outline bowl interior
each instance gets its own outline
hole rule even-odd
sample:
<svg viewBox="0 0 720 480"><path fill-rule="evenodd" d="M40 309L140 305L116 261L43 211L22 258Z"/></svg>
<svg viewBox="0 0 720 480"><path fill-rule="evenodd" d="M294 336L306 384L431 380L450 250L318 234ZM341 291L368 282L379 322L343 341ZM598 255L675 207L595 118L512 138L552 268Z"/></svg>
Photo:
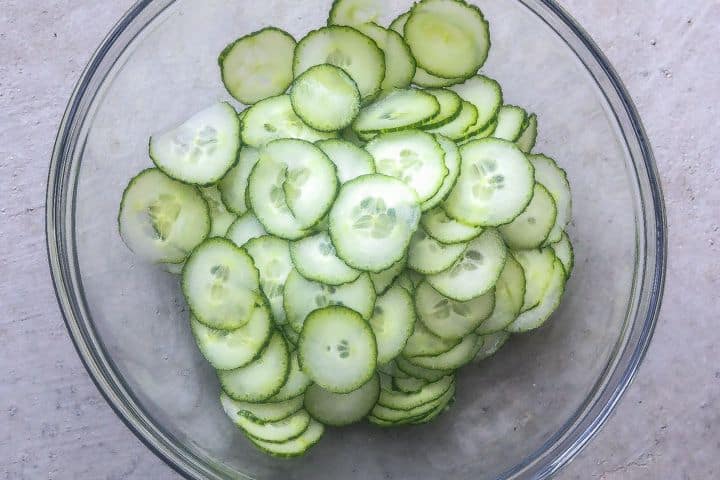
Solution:
<svg viewBox="0 0 720 480"><path fill-rule="evenodd" d="M517 336L493 358L480 365L465 368L459 376L455 406L432 425L387 431L367 425L330 430L307 457L290 461L274 459L255 450L225 417L218 402L219 383L194 345L177 277L138 260L124 247L117 232L116 213L123 188L134 173L151 165L147 152L148 137L217 100L230 100L219 79L216 54L232 39L273 24L298 37L324 24L331 1L208 1L177 0L153 18L118 57L94 96L80 133L81 148L75 153L74 241L83 298L91 324L119 378L144 413L202 472L220 478L391 478L395 479L450 478L490 479L508 476L553 443L564 427L585 406L621 347L631 308L638 257L638 223L643 215L636 191L638 187L627 147L604 93L570 47L539 16L518 0L489 0L477 2L490 22L493 47L483 72L501 81L506 103L521 105L538 114L540 134L536 151L555 157L568 173L573 189L574 220L569 231L575 246L576 266L560 309L545 327L531 334ZM409 7L409 1L390 1L388 20Z"/></svg>

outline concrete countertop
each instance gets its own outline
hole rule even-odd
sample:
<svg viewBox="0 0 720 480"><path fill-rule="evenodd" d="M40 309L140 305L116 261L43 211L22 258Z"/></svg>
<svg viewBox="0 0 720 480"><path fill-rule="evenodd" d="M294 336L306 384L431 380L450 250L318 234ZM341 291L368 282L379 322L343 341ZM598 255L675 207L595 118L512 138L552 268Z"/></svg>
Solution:
<svg viewBox="0 0 720 480"><path fill-rule="evenodd" d="M670 234L669 265L664 305L653 343L637 378L600 434L557 478L564 479L708 479L720 477L720 328L720 175L720 65L717 52L720 45L720 3L716 0L583 1L567 0L560 2L584 25L616 67L637 104L656 153L666 199ZM47 164L59 121L71 91L91 53L132 1L76 0L72 2L0 0L0 269L0 479L171 479L179 477L142 445L109 408L84 370L70 342L55 301L45 256L44 205Z"/></svg>

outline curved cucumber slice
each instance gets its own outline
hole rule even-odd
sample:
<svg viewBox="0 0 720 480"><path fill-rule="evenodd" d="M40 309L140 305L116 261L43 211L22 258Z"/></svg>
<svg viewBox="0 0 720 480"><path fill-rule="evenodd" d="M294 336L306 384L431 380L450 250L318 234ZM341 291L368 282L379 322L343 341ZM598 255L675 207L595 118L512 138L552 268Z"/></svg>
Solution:
<svg viewBox="0 0 720 480"><path fill-rule="evenodd" d="M541 250L532 250L516 251L513 253L516 259L523 269L525 278L526 285L521 313L538 305L543 297L543 293L552 277L555 257L552 248L545 248Z"/></svg>
<svg viewBox="0 0 720 480"><path fill-rule="evenodd" d="M273 422L285 419L303 408L303 397L299 396L283 402L256 403L232 400L225 392L221 392L220 399L222 407L226 414L234 423L239 415L243 415L252 419L258 422Z"/></svg>
<svg viewBox="0 0 720 480"><path fill-rule="evenodd" d="M438 134L433 136L444 151L444 162L448 172L447 176L443 180L441 187L431 198L422 203L421 208L424 211L430 210L444 201L454 186L459 175L460 167L460 156L459 151L455 143L446 137Z"/></svg>
<svg viewBox="0 0 720 480"><path fill-rule="evenodd" d="M419 392L410 394L399 392L393 392L385 390L381 390L378 404L390 409L403 410L410 410L420 406L425 405L441 397L454 383L454 376L446 376L434 382L429 383L422 388Z"/></svg>
<svg viewBox="0 0 720 480"><path fill-rule="evenodd" d="M460 113L462 105L462 100L457 93L447 89L442 88L426 89L425 92L434 96L438 103L440 108L438 114L422 123L422 129L430 129L442 126L455 119Z"/></svg>
<svg viewBox="0 0 720 480"><path fill-rule="evenodd" d="M495 304L492 313L479 327L476 331L479 335L488 335L502 330L518 317L524 302L525 288L525 275L521 266L515 259L514 255L508 255L504 268L495 286Z"/></svg>
<svg viewBox="0 0 720 480"><path fill-rule="evenodd" d="M420 391L428 382L425 380L411 377L401 378L397 377L393 377L392 382L393 388L398 391L405 393L416 393Z"/></svg>
<svg viewBox="0 0 720 480"><path fill-rule="evenodd" d="M410 278L408 271L404 271L397 277L396 284L402 287L412 295L414 294L415 288L414 284Z"/></svg>
<svg viewBox="0 0 720 480"><path fill-rule="evenodd" d="M337 257L334 247L327 232L322 232L294 242L291 246L290 251L295 268L307 279L330 285L339 285L354 281L359 277L361 272L350 267Z"/></svg>
<svg viewBox="0 0 720 480"><path fill-rule="evenodd" d="M509 141L516 142L522 133L527 121L527 114L523 108L511 105L504 105L497 111L497 125L493 134L494 137Z"/></svg>
<svg viewBox="0 0 720 480"><path fill-rule="evenodd" d="M294 439L279 443L267 442L252 437L248 437L254 445L264 452L276 457L291 458L301 456L305 453L320 440L324 431L324 425L312 419L304 432Z"/></svg>
<svg viewBox="0 0 720 480"><path fill-rule="evenodd" d="M529 153L535 145L536 140L538 131L537 117L534 113L529 116L528 120L528 124L520 136L516 141L516 143L521 150L525 153Z"/></svg>
<svg viewBox="0 0 720 480"><path fill-rule="evenodd" d="M363 99L371 97L378 92L385 75L385 61L384 54L373 40L351 27L345 26L330 26L311 31L297 44L293 65L293 70L295 78L313 66L323 64L330 64L342 68L355 82Z"/></svg>
<svg viewBox="0 0 720 480"><path fill-rule="evenodd" d="M252 170L259 158L259 151L253 147L243 146L240 151L238 164L227 172L227 173L218 184L223 202L231 212L240 215L246 213L249 207L246 203L246 194L248 179Z"/></svg>
<svg viewBox="0 0 720 480"><path fill-rule="evenodd" d="M158 169L146 169L131 180L123 193L118 218L119 231L124 242L131 251L145 259L157 263L182 263L191 251L208 236L210 229L210 214L208 205L198 189L169 178ZM194 228L185 228L190 224Z"/></svg>
<svg viewBox="0 0 720 480"><path fill-rule="evenodd" d="M438 127L426 129L428 132L442 135L452 140L459 140L464 138L477 121L478 117L478 109L471 103L464 100L461 103L461 109L457 116L451 121Z"/></svg>
<svg viewBox="0 0 720 480"><path fill-rule="evenodd" d="M408 255L408 265L415 271L425 274L434 274L442 272L454 264L457 260L464 252L467 244L443 244L431 237L420 227L414 234L411 240Z"/></svg>
<svg viewBox="0 0 720 480"><path fill-rule="evenodd" d="M426 328L437 336L448 339L460 339L474 331L492 312L495 304L495 293L492 291L466 302L458 302L441 295L427 283L423 282L417 287L415 295L415 305L418 316Z"/></svg>
<svg viewBox="0 0 720 480"><path fill-rule="evenodd" d="M377 362L381 364L387 363L399 355L414 330L416 317L411 296L407 291L398 285L394 285L385 293L377 298L372 316L369 321L377 342Z"/></svg>
<svg viewBox="0 0 720 480"><path fill-rule="evenodd" d="M226 233L226 237L239 247L241 247L251 239L267 235L267 233L262 225L257 219L252 212L247 212L235 220Z"/></svg>
<svg viewBox="0 0 720 480"><path fill-rule="evenodd" d="M451 244L467 242L482 234L483 228L466 225L448 217L442 208L436 208L424 213L420 221L426 233L441 243Z"/></svg>
<svg viewBox="0 0 720 480"><path fill-rule="evenodd" d="M506 330L513 333L517 333L526 332L540 327L558 307L564 291L566 279L565 275L565 271L560 261L555 259L551 276L543 293L543 297L538 305L520 314L517 319L508 326Z"/></svg>
<svg viewBox="0 0 720 480"><path fill-rule="evenodd" d="M253 260L254 264L258 271L262 290L270 304L275 324L282 325L287 321L283 305L283 289L288 275L292 269L292 264L289 249L289 243L285 240L270 236L262 236L248 241L244 247Z"/></svg>
<svg viewBox="0 0 720 480"><path fill-rule="evenodd" d="M382 0L334 0L332 4L327 22L328 25L343 25L354 26L377 21L384 10Z"/></svg>
<svg viewBox="0 0 720 480"><path fill-rule="evenodd" d="M556 221L557 210L553 198L545 187L539 183L535 183L533 198L524 211L508 224L500 226L499 230L506 244L513 249L531 249L540 247L547 239Z"/></svg>
<svg viewBox="0 0 720 480"><path fill-rule="evenodd" d="M238 218L228 210L222 200L220 192L216 186L210 187L201 187L200 190L208 205L210 210L211 226L210 236L225 236L231 224Z"/></svg>
<svg viewBox="0 0 720 480"><path fill-rule="evenodd" d="M351 124L360 110L360 93L357 86L351 77L343 70L333 65L324 64L314 66L305 71L294 81L290 96L293 108L298 115L306 124L320 131L330 132L342 129Z"/></svg>
<svg viewBox="0 0 720 480"><path fill-rule="evenodd" d="M307 429L311 419L307 411L303 409L282 420L271 422L259 422L248 415L240 414L235 422L247 435L255 439L267 442L280 443L291 440L298 437Z"/></svg>
<svg viewBox="0 0 720 480"><path fill-rule="evenodd" d="M419 356L434 355L438 355L448 351L460 343L460 340L454 339L446 339L438 336L429 331L422 322L416 322L413 333L408 339L402 352L403 357L408 358ZM405 372L411 375L411 372Z"/></svg>
<svg viewBox="0 0 720 480"><path fill-rule="evenodd" d="M414 191L403 182L394 178L383 175L374 174L359 177L343 185L330 213L330 235L339 257L349 265L358 269L379 272L390 267L404 256L412 234L416 228L420 215L417 197Z"/></svg>
<svg viewBox="0 0 720 480"><path fill-rule="evenodd" d="M405 88L409 86L415 74L416 66L415 60L412 56L410 49L400 34L392 30L385 29L374 23L370 22L353 25L359 31L373 40L383 52L385 56L385 76L381 85L381 90L390 90L394 88Z"/></svg>
<svg viewBox="0 0 720 480"><path fill-rule="evenodd" d="M408 360L401 356L394 359L398 369L410 376L423 379L429 382L435 382L448 375L452 375L452 370L437 370L429 369L412 364Z"/></svg>
<svg viewBox="0 0 720 480"><path fill-rule="evenodd" d="M481 75L478 75L470 78L461 84L455 85L451 89L460 95L461 98L471 103L476 107L478 114L475 124L467 129L467 135L483 130L497 115L502 103L502 91L499 83L492 79Z"/></svg>
<svg viewBox="0 0 720 480"><path fill-rule="evenodd" d="M419 366L430 369L441 369L448 370L460 368L470 362L475 356L482 346L483 342L482 338L473 333L463 338L461 342L450 350L444 353L434 356L415 356L407 360Z"/></svg>
<svg viewBox="0 0 720 480"><path fill-rule="evenodd" d="M221 102L200 111L178 126L168 131L152 136L150 140L149 154L155 165L167 175L183 182L202 185L212 184L221 179L237 160L240 144L240 121L234 108L228 102Z"/></svg>
<svg viewBox="0 0 720 480"><path fill-rule="evenodd" d="M360 421L372 410L379 396L380 390L380 383L377 375L374 375L369 381L359 388L349 393L335 393L324 389L317 385L310 386L305 395L305 407L312 417L326 425L339 426L349 425Z"/></svg>
<svg viewBox="0 0 720 480"><path fill-rule="evenodd" d="M472 131L457 142L462 145L471 141L477 140L488 137L492 136L496 129L498 124L496 120L492 120L486 127L479 131Z"/></svg>
<svg viewBox="0 0 720 480"><path fill-rule="evenodd" d="M347 141L339 139L330 139L317 142L316 144L329 158L336 166L338 178L341 184L345 183L360 176L375 173L375 168L372 156L365 150Z"/></svg>
<svg viewBox="0 0 720 480"><path fill-rule="evenodd" d="M563 232L559 241L550 245L556 256L562 263L565 269L568 279L573 269L574 263L574 254L572 245L566 232Z"/></svg>
<svg viewBox="0 0 720 480"><path fill-rule="evenodd" d="M540 183L545 187L552 197L557 209L557 215L554 225L547 238L546 244L555 243L561 240L563 231L571 219L572 201L570 187L566 173L562 168L558 167L554 160L543 155L530 155L530 160L535 169L535 175L536 181Z"/></svg>
<svg viewBox="0 0 720 480"><path fill-rule="evenodd" d="M291 363L288 377L280 390L267 401L273 402L280 402L295 398L303 394L312 382L308 376L304 373L300 367L297 352L295 351L290 354Z"/></svg>
<svg viewBox="0 0 720 480"><path fill-rule="evenodd" d="M468 143L460 147L461 159L461 172L456 184L443 205L447 215L466 224L478 226L495 226L508 223L524 211L532 198L534 185L534 169L523 153L512 143L500 139L486 138Z"/></svg>
<svg viewBox="0 0 720 480"><path fill-rule="evenodd" d="M404 258L394 264L389 268L378 273L369 272L369 275L377 294L382 294L387 290L403 271L407 263L407 259Z"/></svg>
<svg viewBox="0 0 720 480"><path fill-rule="evenodd" d="M510 338L510 333L503 331L491 334L482 337L482 346L475 356L472 362L479 362L493 356Z"/></svg>
<svg viewBox="0 0 720 480"><path fill-rule="evenodd" d="M377 350L375 337L369 325L359 313L346 307L332 306L316 310L310 313L304 323L298 346L299 359L303 370L311 377L313 381L325 389L337 393L348 393L360 387L371 379L374 374L377 363Z"/></svg>
<svg viewBox="0 0 720 480"><path fill-rule="evenodd" d="M454 384L443 396L436 401L437 405L434 409L424 416L409 423L414 425L428 423L434 420L438 416L448 410L454 401L455 397L454 397L456 388Z"/></svg>
<svg viewBox="0 0 720 480"><path fill-rule="evenodd" d="M494 286L504 266L507 255L506 247L497 231L488 229L470 243L457 261L448 269L438 274L428 276L427 281L434 289L447 297L460 301L470 300L491 290Z"/></svg>
<svg viewBox="0 0 720 480"><path fill-rule="evenodd" d="M250 320L259 296L259 282L258 273L249 254L226 239L216 237L207 240L194 250L186 262L182 278L182 289L191 311L200 322L212 328L235 329L243 326Z"/></svg>
<svg viewBox="0 0 720 480"><path fill-rule="evenodd" d="M427 120L436 116L440 110L440 105L437 99L432 95L416 89L397 89L391 91L368 106L362 109L353 124L353 128L360 133L375 132L390 132L412 128L421 125Z"/></svg>
<svg viewBox="0 0 720 480"><path fill-rule="evenodd" d="M410 15L410 11L406 11L394 19L390 24L389 28L394 31L401 35L405 34L404 33L404 27Z"/></svg>

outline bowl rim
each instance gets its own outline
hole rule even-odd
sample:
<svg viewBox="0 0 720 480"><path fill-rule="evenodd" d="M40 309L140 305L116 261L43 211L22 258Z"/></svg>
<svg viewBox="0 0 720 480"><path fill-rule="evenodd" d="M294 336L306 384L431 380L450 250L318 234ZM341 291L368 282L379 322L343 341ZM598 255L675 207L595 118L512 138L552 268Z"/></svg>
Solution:
<svg viewBox="0 0 720 480"><path fill-rule="evenodd" d="M622 123L615 108L620 107L629 122L626 126L634 136L646 178L641 178L636 168L634 172L638 183L645 180L648 197L639 199L642 206L649 199L653 216L647 216L648 210L643 207L644 237L638 240L647 242L654 232L654 244L645 246L653 256L646 255L636 273L641 270L641 280L635 279L633 284L646 292L644 302L645 318L640 328L623 342L624 366L620 372L619 360L608 364L600 378L605 383L596 386L584 404L560 430L519 465L503 474L503 478L548 478L572 460L588 443L605 423L634 378L646 354L655 329L663 297L667 263L667 223L662 190L652 149L638 112L625 86L605 55L578 22L553 0L516 0L535 14L559 36L585 66L607 99L618 123ZM98 83L98 69L109 53L115 48L130 25L153 4L159 5L152 18L161 13L176 0L138 0L116 23L93 54L81 75L71 95L58 130L49 167L46 196L46 249L54 291L67 329L76 351L95 386L115 413L145 446L184 478L193 479L199 474L213 474L206 470L200 471L192 459L173 448L171 439L144 416L132 394L120 379L102 363L113 363L99 353L93 333L85 328L77 311L83 309L72 296L79 273L58 250L59 239L73 226L65 220L66 200L63 196L63 178L71 175L68 154L72 153L77 135L76 122L83 119L94 99L85 96L91 84ZM580 54L559 31L558 27L567 29L596 63L608 86L603 87L593 71ZM552 26L536 9L544 9L561 23ZM617 96L618 105L613 105L607 94L607 87ZM638 302L643 301L643 292L639 292ZM652 269L647 268L648 259Z"/></svg>

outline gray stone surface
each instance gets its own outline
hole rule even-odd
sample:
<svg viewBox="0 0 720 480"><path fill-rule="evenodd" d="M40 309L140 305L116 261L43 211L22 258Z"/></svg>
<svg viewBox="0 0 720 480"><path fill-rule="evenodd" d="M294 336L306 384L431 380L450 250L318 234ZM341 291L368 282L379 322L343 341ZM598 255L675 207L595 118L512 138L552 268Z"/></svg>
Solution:
<svg viewBox="0 0 720 480"><path fill-rule="evenodd" d="M655 151L665 191L670 231L670 258L664 307L654 341L637 379L601 433L577 459L558 476L562 479L707 479L720 477L717 456L720 451L720 331L716 324L720 311L720 136L717 132L720 97L720 67L716 59L720 40L720 3L716 0L656 0L645 2L564 0L563 4L586 28L614 63L639 107ZM101 398L76 356L58 311L49 278L44 246L44 199L47 165L57 125L72 87L96 45L131 2L90 0L48 1L0 0L0 253L0 410L0 479L169 479L178 477L134 437Z"/></svg>

